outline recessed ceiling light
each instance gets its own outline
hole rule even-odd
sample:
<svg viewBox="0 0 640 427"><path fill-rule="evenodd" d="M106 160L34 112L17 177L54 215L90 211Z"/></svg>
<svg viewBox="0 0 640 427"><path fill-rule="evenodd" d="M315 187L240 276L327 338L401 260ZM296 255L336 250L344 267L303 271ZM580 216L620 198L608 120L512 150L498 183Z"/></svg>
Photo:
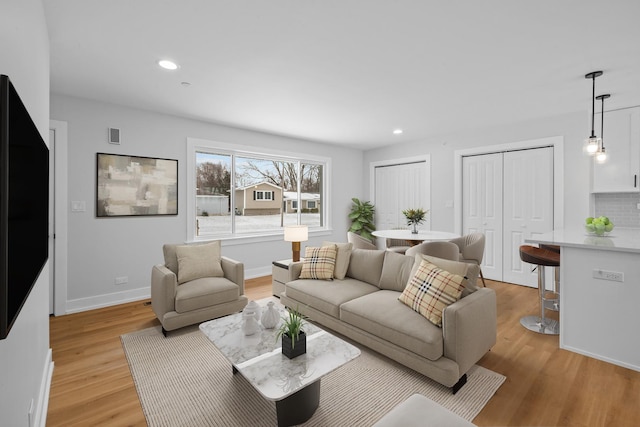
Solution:
<svg viewBox="0 0 640 427"><path fill-rule="evenodd" d="M158 63L159 66L168 70L176 70L178 67L179 66L175 63L169 60L160 60Z"/></svg>
<svg viewBox="0 0 640 427"><path fill-rule="evenodd" d="M402 134L403 132L403 130L401 129L395 129L394 131L393 129L393 134L398 135Z"/></svg>

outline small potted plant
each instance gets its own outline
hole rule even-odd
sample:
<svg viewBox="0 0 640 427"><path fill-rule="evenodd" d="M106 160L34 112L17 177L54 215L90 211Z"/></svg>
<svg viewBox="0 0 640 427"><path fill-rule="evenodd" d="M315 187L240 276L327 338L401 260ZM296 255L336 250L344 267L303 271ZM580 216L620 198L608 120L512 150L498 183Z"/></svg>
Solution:
<svg viewBox="0 0 640 427"><path fill-rule="evenodd" d="M306 353L306 335L302 329L304 322L305 316L298 311L298 309L289 309L288 316L283 317L283 322L276 334L276 340L282 336L282 353L290 359Z"/></svg>
<svg viewBox="0 0 640 427"><path fill-rule="evenodd" d="M426 211L421 208L416 209L408 209L402 211L407 220L407 225L413 226L412 230L412 234L418 234L417 226L424 222L428 210Z"/></svg>

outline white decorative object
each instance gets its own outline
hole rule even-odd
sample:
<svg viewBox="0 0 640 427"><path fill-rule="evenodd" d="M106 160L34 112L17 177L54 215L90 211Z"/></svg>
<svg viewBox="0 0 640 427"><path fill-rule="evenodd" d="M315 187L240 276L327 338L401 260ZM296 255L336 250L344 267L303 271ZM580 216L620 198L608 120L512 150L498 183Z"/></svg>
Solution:
<svg viewBox="0 0 640 427"><path fill-rule="evenodd" d="M262 325L267 329L272 329L276 327L279 321L280 317L279 312L275 309L273 301L268 301L267 306L262 315L261 320Z"/></svg>
<svg viewBox="0 0 640 427"><path fill-rule="evenodd" d="M254 301L250 301L245 307L242 314L243 320L242 329L245 335L252 335L256 333L260 330L259 319L260 318L259 305Z"/></svg>

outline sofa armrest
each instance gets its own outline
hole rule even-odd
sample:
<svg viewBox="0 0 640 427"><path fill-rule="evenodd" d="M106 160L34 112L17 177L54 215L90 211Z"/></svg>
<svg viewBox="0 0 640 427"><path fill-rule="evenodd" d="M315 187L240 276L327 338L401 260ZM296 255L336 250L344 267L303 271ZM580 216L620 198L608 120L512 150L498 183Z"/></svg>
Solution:
<svg viewBox="0 0 640 427"><path fill-rule="evenodd" d="M296 261L298 262L293 262L290 264L288 269L289 275L288 281L290 281L297 280L299 277L302 269L303 263L303 261Z"/></svg>
<svg viewBox="0 0 640 427"><path fill-rule="evenodd" d="M496 342L497 334L497 304L495 291L489 288L481 288L444 309L443 318L444 356L457 362L460 367L460 374L465 373L481 358L485 355Z"/></svg>
<svg viewBox="0 0 640 427"><path fill-rule="evenodd" d="M224 277L238 285L240 291L239 295L244 295L244 265L243 263L227 257L223 256L221 258L221 263L222 269L224 273Z"/></svg>
<svg viewBox="0 0 640 427"><path fill-rule="evenodd" d="M168 312L175 311L175 297L177 285L177 279L175 273L162 264L158 264L152 268L151 287L151 296L152 308L157 317L162 321L164 315Z"/></svg>

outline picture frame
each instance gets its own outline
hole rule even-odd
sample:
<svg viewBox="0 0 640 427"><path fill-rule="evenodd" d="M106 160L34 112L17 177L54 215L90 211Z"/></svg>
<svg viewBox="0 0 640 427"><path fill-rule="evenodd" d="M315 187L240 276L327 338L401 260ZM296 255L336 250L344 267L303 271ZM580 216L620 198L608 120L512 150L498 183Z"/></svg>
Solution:
<svg viewBox="0 0 640 427"><path fill-rule="evenodd" d="M104 153L97 153L96 166L97 173L96 186L96 217L162 216L178 214L178 160L171 159Z"/></svg>

